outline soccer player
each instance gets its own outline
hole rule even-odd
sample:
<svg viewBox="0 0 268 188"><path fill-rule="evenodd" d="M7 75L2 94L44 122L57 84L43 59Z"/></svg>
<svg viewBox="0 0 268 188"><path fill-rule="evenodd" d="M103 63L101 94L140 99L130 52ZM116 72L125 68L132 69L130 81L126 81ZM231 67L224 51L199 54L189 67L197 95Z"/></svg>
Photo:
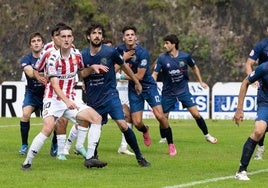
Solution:
<svg viewBox="0 0 268 188"><path fill-rule="evenodd" d="M47 43L44 47L40 57L36 63L34 67L34 74L38 81L46 86L47 80L45 76L39 74L39 72L43 72L46 68L46 66L47 60L53 50L58 50L60 47L59 31L61 27L65 27L67 25L64 23L59 23L55 25L55 26L51 31L51 42ZM55 157L60 160L66 160L66 158L64 154L64 146L66 138L66 130L68 122L68 120L64 117L62 117L57 120L57 124L55 129L53 133L52 141L51 145L50 154L53 157ZM73 44L71 48L75 48ZM87 129L89 128L85 128L83 129Z"/></svg>
<svg viewBox="0 0 268 188"><path fill-rule="evenodd" d="M60 28L59 32L60 46L60 50L53 50L48 58L46 70L46 75L49 81L46 86L43 103L43 127L40 133L34 138L26 158L22 166L22 170L30 170L33 159L42 147L45 141L51 134L55 127L55 123L58 118L63 116L74 121L86 121L92 124L89 130L88 152L88 156L92 155L87 162L87 167L96 167L100 168L105 166L108 164L100 161L93 157L95 149L100 137L101 131L101 125L102 117L92 108L75 100L75 92L74 87L76 74L84 68L82 58L80 52L76 49L71 48L74 38L72 34L72 28L65 26ZM92 71L100 71L98 67Z"/></svg>
<svg viewBox="0 0 268 188"><path fill-rule="evenodd" d="M154 114L160 125L160 130L163 135L167 138L168 148L168 152L171 157L177 154L177 152L174 143L173 145L172 131L169 125L168 120L165 116L162 109L160 98L157 88L157 85L151 74L150 67L150 60L149 55L147 50L137 43L137 38L136 34L137 30L135 26L125 26L122 30L124 44L118 46L117 50L122 56L126 52L132 50L136 51L132 58L128 59L126 62L132 70L137 78L140 82L142 86L142 92L139 96L135 91L135 87L133 80L128 76L124 74L120 76L122 80L129 80L128 88L128 92L130 105L131 117L134 125L139 131L143 133L144 143L146 146L150 146L151 142L151 139L149 135L149 127L144 125L142 119L145 101L150 105Z"/></svg>
<svg viewBox="0 0 268 188"><path fill-rule="evenodd" d="M28 137L30 129L30 117L33 112L37 110L42 110L44 89L45 89L44 85L39 83L35 78L33 72L33 67L36 62L38 59L42 50L44 44L44 40L42 35L37 32L35 32L29 35L29 43L31 50L32 51L21 59L21 65L23 69L24 74L26 78L27 82L26 90L24 96L24 100L22 106L22 116L20 122L20 129L22 144L20 151L19 149L19 155L23 155L27 154L28 148Z"/></svg>
<svg viewBox="0 0 268 188"><path fill-rule="evenodd" d="M257 81L261 82L259 90L257 94L257 115L255 120L254 129L244 144L240 161L240 165L238 171L235 176L236 179L241 180L250 180L247 175L247 168L256 146L265 133L267 129L268 115L268 76L267 78L268 72L268 62L264 62L255 69L257 70L254 71L244 79L241 85L238 100L237 109L233 119L238 126L239 126L244 117L243 108L244 101L246 94L249 85Z"/></svg>
<svg viewBox="0 0 268 188"><path fill-rule="evenodd" d="M125 114L125 119L129 128L132 128L132 121L130 113L128 95L128 91L127 87L128 85L128 81L126 80L120 80L120 72L123 70L118 70L116 74L117 82L117 89L119 93L119 97L123 108L124 116ZM123 133L122 132L122 137L120 147L118 148L118 152L119 154L134 155L134 153L128 150L127 145L128 145ZM133 52L129 51L129 52L124 54L123 58L126 59L132 58ZM103 43L104 44L112 47L113 45L112 41L110 40L104 40ZM115 65L116 69L116 70L120 68L119 66Z"/></svg>
<svg viewBox="0 0 268 188"><path fill-rule="evenodd" d="M189 82L188 73L188 66L191 68L197 79L200 84L203 88L207 88L207 84L203 82L199 69L195 62L190 55L180 50L179 49L179 41L176 35L172 34L163 37L164 43L165 53L163 53L158 57L157 62L152 75L156 81L159 72L162 71L162 80L163 84L162 95L162 101L163 110L167 119L169 116L169 112L175 108L175 103L179 101L182 103L183 107L187 108L195 120L198 126L203 133L207 141L213 144L217 143L217 139L213 137L208 133L208 129L206 124L199 112L191 94L189 91L188 82ZM164 137L161 133L161 137L164 138Z"/></svg>
<svg viewBox="0 0 268 188"><path fill-rule="evenodd" d="M86 37L89 44L89 47L81 51L85 67L81 75L83 79L85 84L86 94L86 103L95 109L98 113L102 115L102 123L103 125L107 123L108 113L115 122L116 122L121 131L124 135L127 142L135 153L138 164L143 167L147 167L151 165L142 155L139 148L135 135L132 129L127 126L116 86L115 65L116 64L120 65L122 70L132 79L135 88L135 92L139 94L142 90L141 85L131 70L124 61L122 56L112 47L107 46L102 44L103 36L105 36L105 31L102 24L96 23L91 23L86 32ZM91 71L91 67L105 67L107 70L97 72ZM86 161L89 157L87 153L87 155Z"/></svg>
<svg viewBox="0 0 268 188"><path fill-rule="evenodd" d="M267 62L268 60L268 52L267 54L268 48L268 38L264 38L255 45L249 54L249 55L246 62L245 67L246 74L249 75L252 71L253 70L252 68L257 62L258 59L258 65L262 64L263 62ZM255 160L259 160L263 159L263 154L265 150L264 142L265 138L265 133L262 138L259 140L256 153L254 157ZM257 81L254 83L256 87L259 87L259 82ZM266 33L268 33L268 28L267 26ZM258 88L258 92L260 92L260 88Z"/></svg>
<svg viewBox="0 0 268 188"><path fill-rule="evenodd" d="M125 119L129 128L132 128L132 122L130 114L128 96L127 88L128 82L125 80L120 80L120 74L117 70L121 71L119 65L115 65L116 71L116 77L118 81L117 83L117 87L116 87L119 93L119 97L123 108L124 116L125 114ZM71 129L68 137L66 141L64 149L64 153L69 156L69 151L73 142L77 139L78 135L78 129L76 125L73 125ZM131 155L135 155L134 153L128 150L127 146L128 146L127 142L123 133L122 132L122 137L120 146L118 149L118 153L121 154ZM113 45L112 41L110 40L103 40L103 44L107 45L112 47ZM79 151L76 149L74 150L75 154L81 154L81 152L83 156L85 156L81 150L81 148ZM126 57L122 57L128 59L133 54L129 53L125 53ZM85 139L80 137L77 143L78 143L82 144ZM83 88L85 87L83 81ZM80 148L78 147L76 143L76 148ZM84 131L82 130L80 129L80 131Z"/></svg>

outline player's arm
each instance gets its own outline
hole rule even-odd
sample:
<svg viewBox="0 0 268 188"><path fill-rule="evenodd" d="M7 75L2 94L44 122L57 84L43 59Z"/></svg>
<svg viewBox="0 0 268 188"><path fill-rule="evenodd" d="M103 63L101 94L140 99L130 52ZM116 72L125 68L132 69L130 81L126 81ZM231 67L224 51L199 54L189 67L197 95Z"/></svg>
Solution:
<svg viewBox="0 0 268 188"><path fill-rule="evenodd" d="M256 61L250 58L248 58L246 62L245 67L244 66L246 74L248 75L254 70L252 68L256 62Z"/></svg>
<svg viewBox="0 0 268 188"><path fill-rule="evenodd" d="M158 73L159 72L153 71L152 76L153 77L155 81L157 81Z"/></svg>
<svg viewBox="0 0 268 188"><path fill-rule="evenodd" d="M121 65L121 69L125 72L123 73L126 73L128 77L129 78L135 83L135 88L138 94L140 94L142 91L142 87L139 81L136 76L127 64L125 62Z"/></svg>
<svg viewBox="0 0 268 188"><path fill-rule="evenodd" d="M43 84L44 86L47 82L47 79L45 78L43 73L38 72L37 70L33 69L34 78L37 80L38 80L38 82Z"/></svg>
<svg viewBox="0 0 268 188"><path fill-rule="evenodd" d="M251 83L249 81L247 76L243 81L240 87L240 91L239 92L237 108L234 116L233 119L238 126L239 126L239 125L243 119L244 118L243 107L244 101L248 87Z"/></svg>
<svg viewBox="0 0 268 188"><path fill-rule="evenodd" d="M82 70L81 70L80 74L82 78L84 78L90 75L91 74L95 73L98 74L102 72L107 72L109 71L109 67L105 66L106 65L95 64L93 65L92 65L89 67L87 67Z"/></svg>
<svg viewBox="0 0 268 188"><path fill-rule="evenodd" d="M193 72L195 75L198 81L203 88L207 88L208 87L206 83L202 81L202 79L200 71L197 65L193 65L195 66L191 67Z"/></svg>
<svg viewBox="0 0 268 188"><path fill-rule="evenodd" d="M26 65L23 69L23 70L28 77L33 78L34 78L33 69L31 65Z"/></svg>

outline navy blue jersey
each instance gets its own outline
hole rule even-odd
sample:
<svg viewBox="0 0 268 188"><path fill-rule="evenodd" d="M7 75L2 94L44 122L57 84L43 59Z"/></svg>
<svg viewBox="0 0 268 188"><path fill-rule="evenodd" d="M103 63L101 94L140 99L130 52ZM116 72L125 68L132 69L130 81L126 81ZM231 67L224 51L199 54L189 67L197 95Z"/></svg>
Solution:
<svg viewBox="0 0 268 188"><path fill-rule="evenodd" d="M139 45L138 45L134 48L135 52L134 56L130 59L129 58L126 62L135 74L137 73L138 68L145 68L146 70L146 71L143 78L140 82L142 86L143 91L145 91L150 88L153 87L155 87L156 83L151 74L150 67L150 59L148 51L146 49ZM126 51L128 51L125 44L123 44L119 46L118 45L117 49L119 53L123 56L123 52ZM128 88L129 86L129 91L135 92L136 94L135 88L135 84L134 82L130 80L129 83Z"/></svg>
<svg viewBox="0 0 268 188"><path fill-rule="evenodd" d="M268 107L268 62L264 62L256 68L256 70L251 73L248 77L249 82L253 83L256 81L260 80L260 85L258 90L257 99L258 106L264 106Z"/></svg>
<svg viewBox="0 0 268 188"><path fill-rule="evenodd" d="M191 58L190 54L185 53L181 51L179 51L179 53L177 57L171 57L167 52L162 54L158 57L156 66L155 67L154 71L159 73L161 70L163 76L162 80L163 84L162 93L163 96L178 96L184 94L189 91L188 82L189 82L188 71L188 66L192 67L195 65L195 61Z"/></svg>
<svg viewBox="0 0 268 188"><path fill-rule="evenodd" d="M120 65L124 63L122 56L118 53L118 51L113 48L106 45L102 45L101 50L96 54L94 56L90 55L90 50L91 49L87 48L82 51L81 52L85 68L90 66L94 64L101 64L106 66L109 67L109 71L106 73L95 74L91 74L85 78L84 79L85 84L86 88L86 101L88 105L94 108L97 108L108 101L114 96L112 95L118 95L118 92L116 88L116 80L114 64L116 63Z"/></svg>
<svg viewBox="0 0 268 188"><path fill-rule="evenodd" d="M248 57L256 61L258 59L259 59L258 63L260 64L264 62L268 61L268 38L265 38L263 39L257 43L251 51Z"/></svg>
<svg viewBox="0 0 268 188"><path fill-rule="evenodd" d="M26 73L25 75L27 80L27 84L26 89L30 91L32 93L40 97L43 97L45 86L37 81L36 79L30 78ZM37 62L38 58L33 57L32 53L29 53L20 60L22 68L29 65L33 67L35 66L33 65Z"/></svg>

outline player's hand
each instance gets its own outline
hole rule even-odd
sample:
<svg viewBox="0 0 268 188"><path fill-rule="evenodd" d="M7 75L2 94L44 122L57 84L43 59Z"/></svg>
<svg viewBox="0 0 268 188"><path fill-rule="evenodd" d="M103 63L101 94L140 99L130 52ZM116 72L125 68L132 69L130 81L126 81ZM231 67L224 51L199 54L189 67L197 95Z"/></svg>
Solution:
<svg viewBox="0 0 268 188"><path fill-rule="evenodd" d="M235 121L235 123L238 127L243 120L244 116L244 115L243 111L239 109L237 109L233 118L233 121Z"/></svg>
<svg viewBox="0 0 268 188"><path fill-rule="evenodd" d="M95 64L93 65L91 65L92 70L93 70L96 74L105 73L109 71L109 67L105 66L106 65Z"/></svg>
<svg viewBox="0 0 268 188"><path fill-rule="evenodd" d="M142 93L142 84L141 86L140 82L139 82L135 84L135 89L138 95Z"/></svg>
<svg viewBox="0 0 268 188"><path fill-rule="evenodd" d="M200 84L202 88L206 89L207 87L208 89L208 85L204 82L201 82Z"/></svg>
<svg viewBox="0 0 268 188"><path fill-rule="evenodd" d="M124 50L123 55L124 62L125 61L129 59L132 58L135 53L135 50L131 49L133 50L130 50L126 52Z"/></svg>
<svg viewBox="0 0 268 188"><path fill-rule="evenodd" d="M77 105L72 101L70 100L69 99L66 103L66 104L68 108L69 109L73 110L74 109L78 109Z"/></svg>

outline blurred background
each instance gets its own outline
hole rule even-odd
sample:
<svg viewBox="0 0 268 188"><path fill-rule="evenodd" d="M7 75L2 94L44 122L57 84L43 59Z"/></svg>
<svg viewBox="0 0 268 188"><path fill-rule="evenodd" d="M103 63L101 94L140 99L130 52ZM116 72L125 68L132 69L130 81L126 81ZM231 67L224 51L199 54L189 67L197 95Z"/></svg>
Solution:
<svg viewBox="0 0 268 188"><path fill-rule="evenodd" d="M226 82L241 81L245 76L243 67L249 53L252 48L258 41L267 36L268 16L268 1L258 0L253 1L249 0L160 0L48 0L27 0L23 1L11 0L0 0L0 84L4 81L17 81L21 79L22 70L19 62L22 56L30 51L28 44L28 37L31 32L37 31L41 33L45 36L47 42L50 41L50 31L53 26L59 22L63 22L69 25L73 28L75 39L74 43L77 48L81 50L87 46L85 35L85 31L89 23L93 21L101 22L105 26L106 32L106 39L112 40L115 46L121 43L122 34L121 31L125 25L135 25L138 30L138 39L140 44L147 48L151 56L151 64L155 61L159 54L163 52L163 36L172 33L177 34L180 40L180 50L191 53L200 69L203 79L211 88L215 82ZM195 81L194 77L190 75L191 81Z"/></svg>

